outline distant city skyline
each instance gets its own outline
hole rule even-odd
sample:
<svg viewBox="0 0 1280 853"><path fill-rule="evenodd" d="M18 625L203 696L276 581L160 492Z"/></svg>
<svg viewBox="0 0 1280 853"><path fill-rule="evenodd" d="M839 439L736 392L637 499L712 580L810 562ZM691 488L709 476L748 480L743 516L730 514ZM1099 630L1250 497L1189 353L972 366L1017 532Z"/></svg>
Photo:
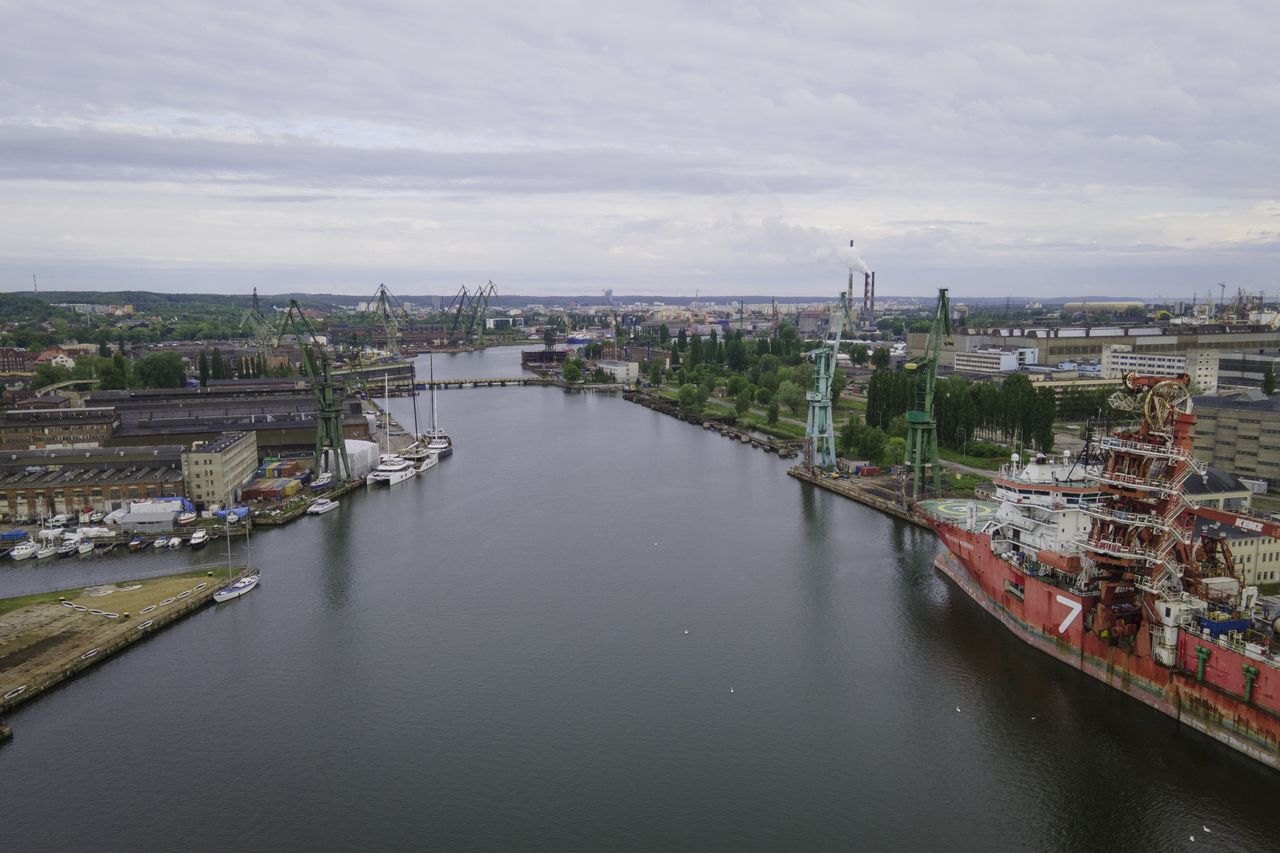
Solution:
<svg viewBox="0 0 1280 853"><path fill-rule="evenodd" d="M415 4L338 2L304 13L233 0L214 5L178 0L142 13L78 2L9 8L0 37L0 291L29 291L34 273L46 290L371 293L380 281L401 293L448 293L492 279L501 291L524 294L783 295L835 293L846 274L848 240L855 240L883 296L927 296L946 285L958 296L1121 294L1146 299L1218 296L1217 284L1280 296L1280 114L1271 9L1251 3L1029 4L1016 13L933 2L811 2L800 7L659 0L629 9L577 1L519 6L480 1L440 10Z"/></svg>

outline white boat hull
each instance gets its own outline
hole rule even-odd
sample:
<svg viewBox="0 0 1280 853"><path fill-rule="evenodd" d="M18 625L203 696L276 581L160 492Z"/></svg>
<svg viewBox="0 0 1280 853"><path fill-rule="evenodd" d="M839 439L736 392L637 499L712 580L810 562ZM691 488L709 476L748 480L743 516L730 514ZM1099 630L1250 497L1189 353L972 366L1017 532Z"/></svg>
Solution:
<svg viewBox="0 0 1280 853"><path fill-rule="evenodd" d="M393 485L411 478L416 474L416 470L410 466L404 469L390 472L382 472L376 471L368 475L366 482L367 486L384 485Z"/></svg>
<svg viewBox="0 0 1280 853"><path fill-rule="evenodd" d="M240 597L256 588L260 579L260 575L254 574L245 577L214 593L213 598L215 602L220 603Z"/></svg>

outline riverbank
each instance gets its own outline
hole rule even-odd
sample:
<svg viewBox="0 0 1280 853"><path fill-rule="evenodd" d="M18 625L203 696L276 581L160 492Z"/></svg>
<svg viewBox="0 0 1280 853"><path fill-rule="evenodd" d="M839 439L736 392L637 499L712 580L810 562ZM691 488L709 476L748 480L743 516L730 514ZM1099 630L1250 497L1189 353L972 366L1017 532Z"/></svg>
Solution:
<svg viewBox="0 0 1280 853"><path fill-rule="evenodd" d="M5 713L209 603L214 593L226 584L227 574L205 570L186 572L154 578L96 585L0 600L0 713ZM243 566L231 573L233 581L249 572Z"/></svg>

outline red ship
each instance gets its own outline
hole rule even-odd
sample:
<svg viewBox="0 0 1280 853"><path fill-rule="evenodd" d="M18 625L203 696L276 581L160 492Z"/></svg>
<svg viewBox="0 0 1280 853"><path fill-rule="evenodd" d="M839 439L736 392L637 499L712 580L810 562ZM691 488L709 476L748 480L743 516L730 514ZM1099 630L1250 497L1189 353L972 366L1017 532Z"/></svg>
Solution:
<svg viewBox="0 0 1280 853"><path fill-rule="evenodd" d="M1138 416L1138 426L1100 439L1101 457L1037 457L1020 469L1018 457L994 479L997 502L924 500L916 508L947 546L934 564L979 604L1023 640L1116 689L1272 767L1280 769L1280 660L1276 659L1280 616L1238 575L1224 537L1199 520L1280 539L1280 525L1219 510L1190 506L1184 498L1185 481L1206 471L1191 453L1194 419L1186 378L1129 377L1111 403Z"/></svg>

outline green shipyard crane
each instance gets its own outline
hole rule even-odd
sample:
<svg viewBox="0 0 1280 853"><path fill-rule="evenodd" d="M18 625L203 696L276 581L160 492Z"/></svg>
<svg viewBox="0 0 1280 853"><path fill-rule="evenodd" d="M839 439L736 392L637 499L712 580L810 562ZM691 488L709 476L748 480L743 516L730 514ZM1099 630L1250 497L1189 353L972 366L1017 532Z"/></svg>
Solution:
<svg viewBox="0 0 1280 853"><path fill-rule="evenodd" d="M278 328L275 343L278 348L285 334L293 334L298 343L303 367L316 397L318 407L315 446L315 470L332 473L336 482L344 482L352 476L344 441L342 401L337 396L333 382L330 358L326 347L320 343L318 334L295 298L291 299ZM324 451L332 450L332 457ZM335 468L330 469L330 458Z"/></svg>
<svg viewBox="0 0 1280 853"><path fill-rule="evenodd" d="M830 325L829 338L823 345L806 354L815 364L813 390L806 393L808 412L806 427L806 440L810 451L809 464L826 470L835 470L837 457L832 408L833 404L831 395L832 381L837 365L842 334L845 327L854 328L847 294L842 292L838 307L833 309Z"/></svg>
<svg viewBox="0 0 1280 853"><path fill-rule="evenodd" d="M394 357L400 357L400 327L408 318L406 310L385 284L380 283L364 314L364 321L368 328L369 345L373 345L374 331L379 326L383 326L386 348Z"/></svg>
<svg viewBox="0 0 1280 853"><path fill-rule="evenodd" d="M918 500L922 491L925 466L931 468L934 495L941 495L941 469L938 461L937 422L934 413L934 400L937 377L937 367L943 342L950 344L952 335L948 294L947 288L940 288L935 313L923 354L907 362L904 369L913 374L915 409L906 412L908 435L905 462L912 474L912 501Z"/></svg>

